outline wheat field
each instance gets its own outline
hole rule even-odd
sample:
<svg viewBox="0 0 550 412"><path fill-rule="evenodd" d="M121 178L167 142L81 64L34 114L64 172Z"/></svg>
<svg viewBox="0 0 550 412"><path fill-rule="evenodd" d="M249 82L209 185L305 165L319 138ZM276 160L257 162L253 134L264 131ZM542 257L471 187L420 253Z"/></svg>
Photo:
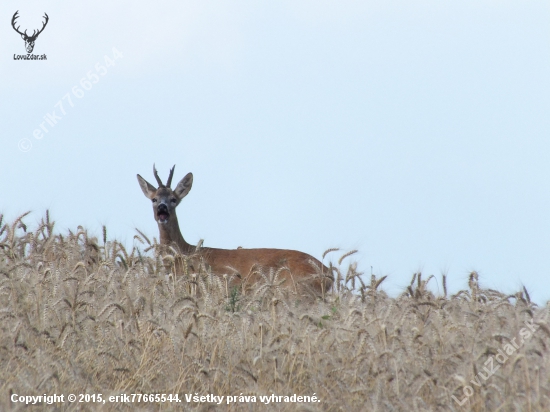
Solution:
<svg viewBox="0 0 550 412"><path fill-rule="evenodd" d="M443 278L437 280L442 290L436 294L428 287L433 278L414 273L409 287L398 297L389 297L383 290L383 277L366 283L357 271L352 252L326 251L323 262L332 259L336 281L333 290L316 299L289 294L273 272L262 273L262 280L253 291L231 287L227 280L207 272L172 276L173 260L185 258L162 250L156 242L137 230L132 251L108 237L105 227L101 239L93 238L82 226L63 234L55 232L48 212L36 228L28 228L24 222L27 213L8 223L0 219L0 410L112 411L117 410L166 411L178 410L211 411L550 411L550 306L537 307L525 289L511 296L480 287L476 272L470 274L467 288L449 296ZM120 395L151 394L177 395L181 402L131 402ZM22 396L54 395L64 395L63 402L49 403L48 397L38 400L34 406L25 406ZM80 395L84 402L68 402L68 394ZM107 402L98 402L97 393Z"/></svg>

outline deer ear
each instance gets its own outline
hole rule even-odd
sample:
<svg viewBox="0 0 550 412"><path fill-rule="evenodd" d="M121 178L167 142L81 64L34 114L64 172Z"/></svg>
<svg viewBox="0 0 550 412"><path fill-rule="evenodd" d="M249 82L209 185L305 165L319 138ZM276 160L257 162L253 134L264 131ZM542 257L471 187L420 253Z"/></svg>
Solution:
<svg viewBox="0 0 550 412"><path fill-rule="evenodd" d="M188 173L178 184L174 190L174 192L178 198L180 200L184 198L188 193L192 187L193 177L192 173Z"/></svg>
<svg viewBox="0 0 550 412"><path fill-rule="evenodd" d="M157 189L154 187L144 179L138 174L137 177L140 186L144 194L147 198L152 199L156 193Z"/></svg>

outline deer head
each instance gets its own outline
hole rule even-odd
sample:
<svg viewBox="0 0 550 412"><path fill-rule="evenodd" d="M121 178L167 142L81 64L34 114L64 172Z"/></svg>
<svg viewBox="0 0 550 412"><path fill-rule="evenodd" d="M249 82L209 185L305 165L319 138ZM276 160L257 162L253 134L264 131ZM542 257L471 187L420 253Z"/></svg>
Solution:
<svg viewBox="0 0 550 412"><path fill-rule="evenodd" d="M19 26L16 28L15 26L16 20L19 16L18 15L18 11L16 11L12 19L12 26L17 33L19 33L25 42L25 46L28 53L32 53L36 39L40 33L44 30L49 20L48 14L44 13L45 23L44 21L43 26L39 31L34 30L31 36L27 35L27 31L23 32L19 31Z"/></svg>
<svg viewBox="0 0 550 412"><path fill-rule="evenodd" d="M193 178L192 173L189 173L179 182L174 190L170 188L175 166L171 170L166 185L163 184L157 172L155 166L153 166L153 172L158 184L158 188L156 188L145 180L138 173L137 178L144 195L152 201L154 216L159 226L166 225L177 224L177 219L175 210L181 201L189 192L192 186Z"/></svg>

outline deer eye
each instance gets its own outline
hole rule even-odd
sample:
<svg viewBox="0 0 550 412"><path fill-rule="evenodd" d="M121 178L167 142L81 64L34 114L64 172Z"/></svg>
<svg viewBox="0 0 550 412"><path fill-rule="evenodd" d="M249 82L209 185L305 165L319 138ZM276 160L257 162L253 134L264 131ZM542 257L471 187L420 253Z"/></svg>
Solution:
<svg viewBox="0 0 550 412"><path fill-rule="evenodd" d="M171 201L172 203L176 203L176 199L174 198L172 198Z"/></svg>
<svg viewBox="0 0 550 412"><path fill-rule="evenodd" d="M154 203L158 202L157 201L157 198L153 198L152 201Z"/></svg>

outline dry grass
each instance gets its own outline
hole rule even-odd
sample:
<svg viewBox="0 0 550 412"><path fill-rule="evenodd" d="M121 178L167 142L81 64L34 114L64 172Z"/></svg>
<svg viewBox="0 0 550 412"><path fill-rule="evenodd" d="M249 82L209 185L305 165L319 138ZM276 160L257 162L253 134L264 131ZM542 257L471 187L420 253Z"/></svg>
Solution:
<svg viewBox="0 0 550 412"><path fill-rule="evenodd" d="M476 272L471 274L468 289L451 296L435 296L427 287L429 280L416 273L408 289L398 298L390 298L379 288L384 278L363 284L353 263L344 268L343 256L338 262L336 287L323 300L309 301L286 295L273 273L266 273L263 284L246 294L227 286L226 280L204 272L198 275L166 276L172 257L162 257L157 246L142 234L135 235L138 245L129 254L119 242L89 237L83 227L63 235L53 233L53 224L47 216L35 231L28 231L21 218L7 225L0 220L0 410L23 410L23 405L9 402L11 393L22 395L101 393L103 398L124 393L178 393L183 404L68 404L33 406L32 410L164 410L391 411L537 411L550 410L549 359L549 307L537 308L525 290L511 296L479 287ZM480 377L489 358L507 345L532 319L538 329L486 380ZM257 403L208 404L186 403L185 394L257 396ZM320 403L276 403L266 406L260 402L259 395L314 395L321 399ZM461 407L451 397L463 400L466 386L472 387L472 394Z"/></svg>

